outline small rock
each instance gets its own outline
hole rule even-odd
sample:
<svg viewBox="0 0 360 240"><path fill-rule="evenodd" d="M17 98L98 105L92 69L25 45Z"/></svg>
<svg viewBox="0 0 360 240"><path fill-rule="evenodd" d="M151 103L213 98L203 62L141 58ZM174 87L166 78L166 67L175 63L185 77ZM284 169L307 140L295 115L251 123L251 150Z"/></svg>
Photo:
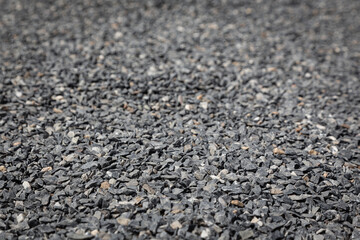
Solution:
<svg viewBox="0 0 360 240"><path fill-rule="evenodd" d="M136 177L140 172L140 171L136 169L137 170L135 170L130 173L129 172L129 177L132 178Z"/></svg>
<svg viewBox="0 0 360 240"><path fill-rule="evenodd" d="M216 144L214 143L210 143L209 148L210 155L214 156L216 152L217 148Z"/></svg>
<svg viewBox="0 0 360 240"><path fill-rule="evenodd" d="M102 181L100 188L106 190L110 188L110 186L109 182L105 181L103 183Z"/></svg>
<svg viewBox="0 0 360 240"><path fill-rule="evenodd" d="M3 165L0 166L0 171L2 172L6 172L7 168L6 170L6 167Z"/></svg>
<svg viewBox="0 0 360 240"><path fill-rule="evenodd" d="M67 135L69 138L73 138L75 135L76 134L72 131L69 131Z"/></svg>
<svg viewBox="0 0 360 240"><path fill-rule="evenodd" d="M91 235L89 235L74 233L69 233L68 235L67 233L67 237L70 239L77 240L86 240L91 239L95 236Z"/></svg>
<svg viewBox="0 0 360 240"><path fill-rule="evenodd" d="M57 209L62 209L62 207L61 203L57 202L54 204L54 208Z"/></svg>
<svg viewBox="0 0 360 240"><path fill-rule="evenodd" d="M131 180L127 183L125 185L130 188L134 188L134 187L138 186L138 181L134 179Z"/></svg>
<svg viewBox="0 0 360 240"><path fill-rule="evenodd" d="M244 203L238 200L232 200L230 203L233 205L243 208L244 207Z"/></svg>
<svg viewBox="0 0 360 240"><path fill-rule="evenodd" d="M212 229L216 231L218 234L222 232L224 230L222 228L215 224L213 226L212 224Z"/></svg>
<svg viewBox="0 0 360 240"><path fill-rule="evenodd" d="M226 175L230 172L226 169L222 169L218 174L219 177L224 178L225 176Z"/></svg>
<svg viewBox="0 0 360 240"><path fill-rule="evenodd" d="M101 214L102 216L101 211L96 211L94 215L95 218L100 219L101 219Z"/></svg>
<svg viewBox="0 0 360 240"><path fill-rule="evenodd" d="M220 223L224 223L226 221L226 217L225 212L217 212L216 214L215 212L214 220L215 218L215 222Z"/></svg>
<svg viewBox="0 0 360 240"><path fill-rule="evenodd" d="M225 176L226 179L231 181L235 181L239 179L238 175L237 175L234 173L230 173Z"/></svg>
<svg viewBox="0 0 360 240"><path fill-rule="evenodd" d="M308 194L302 194L300 195L289 195L289 198L294 201L300 201L308 198L312 196Z"/></svg>
<svg viewBox="0 0 360 240"><path fill-rule="evenodd" d="M22 92L16 90L15 93L16 97L21 98L23 96Z"/></svg>
<svg viewBox="0 0 360 240"><path fill-rule="evenodd" d="M178 229L182 228L182 224L177 220L173 222L172 222L170 226L171 226L172 229Z"/></svg>
<svg viewBox="0 0 360 240"><path fill-rule="evenodd" d="M258 223L259 221L260 220L256 217L252 217L254 218L251 220L251 223Z"/></svg>
<svg viewBox="0 0 360 240"><path fill-rule="evenodd" d="M273 151L274 154L277 154L281 155L285 154L285 151L281 149L278 148L274 148Z"/></svg>
<svg viewBox="0 0 360 240"><path fill-rule="evenodd" d="M312 150L309 151L309 154L312 155L317 155L318 153L318 152L312 149Z"/></svg>
<svg viewBox="0 0 360 240"><path fill-rule="evenodd" d="M25 219L24 214L20 213L22 214L19 214L16 218L18 223L20 223Z"/></svg>
<svg viewBox="0 0 360 240"><path fill-rule="evenodd" d="M131 223L131 220L127 218L120 217L116 219L119 224L122 225L126 226L129 225L130 221Z"/></svg>
<svg viewBox="0 0 360 240"><path fill-rule="evenodd" d="M281 194L283 193L281 189L276 188L272 188L270 191L270 193L274 195Z"/></svg>
<svg viewBox="0 0 360 240"><path fill-rule="evenodd" d="M69 162L71 162L75 159L76 155L74 154L70 154L68 155L63 157L64 161Z"/></svg>
<svg viewBox="0 0 360 240"><path fill-rule="evenodd" d="M189 144L188 144L184 146L184 151L185 153L190 151L192 148L193 147Z"/></svg>
<svg viewBox="0 0 360 240"><path fill-rule="evenodd" d="M23 185L24 189L31 189L31 186L29 182L28 181L24 181L22 185Z"/></svg>
<svg viewBox="0 0 360 240"><path fill-rule="evenodd" d="M199 171L195 171L194 174L194 175L197 180L202 180L205 176L205 174Z"/></svg>
<svg viewBox="0 0 360 240"><path fill-rule="evenodd" d="M45 129L45 130L49 135L53 135L52 134L54 131L55 130L51 127L47 126Z"/></svg>
<svg viewBox="0 0 360 240"><path fill-rule="evenodd" d="M117 32L114 34L114 38L117 40L123 37L123 33L119 32Z"/></svg>
<svg viewBox="0 0 360 240"><path fill-rule="evenodd" d="M218 201L222 206L226 207L228 205L226 201L221 197L220 198L219 196Z"/></svg>
<svg viewBox="0 0 360 240"><path fill-rule="evenodd" d="M92 147L92 151L96 154L100 154L101 152L101 151L100 147Z"/></svg>
<svg viewBox="0 0 360 240"><path fill-rule="evenodd" d="M200 236L201 238L205 238L205 239L209 238L209 237L211 233L211 232L210 228L207 228L203 230Z"/></svg>
<svg viewBox="0 0 360 240"><path fill-rule="evenodd" d="M186 110L190 111L194 109L195 108L194 105L188 104L186 104L185 107Z"/></svg>
<svg viewBox="0 0 360 240"><path fill-rule="evenodd" d="M351 239L354 240L360 239L360 229L358 228L354 228L353 233L352 231Z"/></svg>
<svg viewBox="0 0 360 240"><path fill-rule="evenodd" d="M321 130L325 130L326 128L327 127L317 124L316 127Z"/></svg>
<svg viewBox="0 0 360 240"><path fill-rule="evenodd" d="M207 110L208 107L208 103L206 102L202 102L199 104L201 105L199 106L205 110Z"/></svg>
<svg viewBox="0 0 360 240"><path fill-rule="evenodd" d="M202 100L203 96L201 93L200 95L196 96L197 101L198 100Z"/></svg>
<svg viewBox="0 0 360 240"><path fill-rule="evenodd" d="M72 138L71 141L73 144L77 144L79 139L78 135L77 137Z"/></svg>
<svg viewBox="0 0 360 240"><path fill-rule="evenodd" d="M22 201L15 201L15 207L18 208L23 208L24 206L24 202Z"/></svg>
<svg viewBox="0 0 360 240"><path fill-rule="evenodd" d="M183 210L179 209L175 209L170 212L173 214L177 214L183 212Z"/></svg>
<svg viewBox="0 0 360 240"><path fill-rule="evenodd" d="M253 163L246 159L245 159L241 161L241 167L246 170L250 171L254 171L258 169L257 165Z"/></svg>
<svg viewBox="0 0 360 240"><path fill-rule="evenodd" d="M144 190L145 189L149 194L155 194L156 191L147 184L145 184L142 186Z"/></svg>
<svg viewBox="0 0 360 240"><path fill-rule="evenodd" d="M138 197L134 197L136 198L133 200L135 204L139 204L144 198L140 196L136 196Z"/></svg>
<svg viewBox="0 0 360 240"><path fill-rule="evenodd" d="M313 236L313 240L324 240L324 236L322 235L314 234Z"/></svg>
<svg viewBox="0 0 360 240"><path fill-rule="evenodd" d="M331 146L331 151L333 155L337 156L338 152L338 148L335 146Z"/></svg>
<svg viewBox="0 0 360 240"><path fill-rule="evenodd" d="M44 206L48 205L50 200L50 196L51 195L48 194L44 195L41 199L41 204Z"/></svg>
<svg viewBox="0 0 360 240"><path fill-rule="evenodd" d="M168 102L170 99L170 97L169 96L165 96L160 99L164 102Z"/></svg>
<svg viewBox="0 0 360 240"><path fill-rule="evenodd" d="M57 108L53 108L53 111L56 113L63 113L63 111L62 110Z"/></svg>
<svg viewBox="0 0 360 240"><path fill-rule="evenodd" d="M203 187L203 191L204 190L208 192L212 193L217 187L216 183L212 182L208 182L206 186Z"/></svg>
<svg viewBox="0 0 360 240"><path fill-rule="evenodd" d="M240 235L242 240L248 239L253 237L254 235L254 234L253 230L249 229L242 231L239 232L239 236Z"/></svg>
<svg viewBox="0 0 360 240"><path fill-rule="evenodd" d="M52 168L53 167L50 166L42 168L41 172L47 172L52 170Z"/></svg>
<svg viewBox="0 0 360 240"><path fill-rule="evenodd" d="M183 192L185 190L178 188L174 188L172 191L173 194L177 195Z"/></svg>

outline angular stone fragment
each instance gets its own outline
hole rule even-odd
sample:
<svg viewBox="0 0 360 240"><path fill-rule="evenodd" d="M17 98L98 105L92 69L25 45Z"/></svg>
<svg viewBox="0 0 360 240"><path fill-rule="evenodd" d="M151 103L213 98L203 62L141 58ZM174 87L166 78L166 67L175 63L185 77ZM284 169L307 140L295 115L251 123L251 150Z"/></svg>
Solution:
<svg viewBox="0 0 360 240"><path fill-rule="evenodd" d="M50 166L42 168L41 172L47 172L52 170L52 168L53 167Z"/></svg>
<svg viewBox="0 0 360 240"><path fill-rule="evenodd" d="M150 194L155 194L156 191L147 184L144 184L142 187Z"/></svg>
<svg viewBox="0 0 360 240"><path fill-rule="evenodd" d="M31 189L31 185L30 184L28 181L24 181L23 184L22 183L24 189Z"/></svg>
<svg viewBox="0 0 360 240"><path fill-rule="evenodd" d="M108 181L104 181L103 183L102 181L100 188L106 190L110 188L110 185Z"/></svg>
<svg viewBox="0 0 360 240"><path fill-rule="evenodd" d="M279 148L274 148L273 151L274 154L278 154L281 155L285 154L285 151Z"/></svg>
<svg viewBox="0 0 360 240"><path fill-rule="evenodd" d="M120 217L116 219L119 224L122 225L126 226L129 225L130 221L131 223L131 220L127 218Z"/></svg>
<svg viewBox="0 0 360 240"><path fill-rule="evenodd" d="M244 207L244 203L238 200L232 200L230 203L233 205L243 208Z"/></svg>
<svg viewBox="0 0 360 240"><path fill-rule="evenodd" d="M179 221L175 220L177 221L172 222L170 226L171 226L172 229L177 229L182 228L182 225Z"/></svg>
<svg viewBox="0 0 360 240"><path fill-rule="evenodd" d="M70 239L75 240L86 240L91 239L95 236L91 235L89 235L77 233L69 233L68 235L67 233L67 237Z"/></svg>
<svg viewBox="0 0 360 240"><path fill-rule="evenodd" d="M240 235L242 240L244 240L252 238L254 235L254 234L253 230L249 229L242 231L239 232L239 236Z"/></svg>
<svg viewBox="0 0 360 240"><path fill-rule="evenodd" d="M313 195L306 194L302 194L300 195L289 195L289 198L294 201L299 201L304 200L312 196Z"/></svg>
<svg viewBox="0 0 360 240"><path fill-rule="evenodd" d="M270 191L271 194L275 195L282 194L283 193L281 189L276 188L272 188Z"/></svg>

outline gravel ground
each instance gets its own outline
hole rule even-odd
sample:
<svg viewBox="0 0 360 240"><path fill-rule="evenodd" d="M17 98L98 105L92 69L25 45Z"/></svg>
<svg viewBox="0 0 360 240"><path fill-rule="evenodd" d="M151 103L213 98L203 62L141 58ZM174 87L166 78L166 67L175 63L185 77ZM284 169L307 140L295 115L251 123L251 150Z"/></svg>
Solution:
<svg viewBox="0 0 360 240"><path fill-rule="evenodd" d="M273 239L360 239L360 9L359 0L204 1L122 1L98 0L70 1L0 0L0 239Z"/></svg>

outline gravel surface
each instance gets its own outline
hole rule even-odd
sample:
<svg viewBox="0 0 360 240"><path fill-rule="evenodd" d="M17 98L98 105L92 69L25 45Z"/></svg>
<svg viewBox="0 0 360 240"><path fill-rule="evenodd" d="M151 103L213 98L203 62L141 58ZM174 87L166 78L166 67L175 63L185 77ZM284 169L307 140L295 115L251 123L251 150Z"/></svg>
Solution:
<svg viewBox="0 0 360 240"><path fill-rule="evenodd" d="M292 239L360 239L360 8L359 0L199 1L116 1L104 0L70 1L0 0L0 239Z"/></svg>

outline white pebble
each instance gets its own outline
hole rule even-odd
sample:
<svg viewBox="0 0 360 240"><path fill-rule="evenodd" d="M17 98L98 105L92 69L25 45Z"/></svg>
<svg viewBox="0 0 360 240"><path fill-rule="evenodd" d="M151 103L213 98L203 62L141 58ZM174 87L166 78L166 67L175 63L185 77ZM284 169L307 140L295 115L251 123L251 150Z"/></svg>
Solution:
<svg viewBox="0 0 360 240"><path fill-rule="evenodd" d="M29 182L28 181L24 181L23 184L24 189L31 189L31 186Z"/></svg>
<svg viewBox="0 0 360 240"><path fill-rule="evenodd" d="M20 213L22 214L19 214L16 218L18 223L21 223L24 219L24 214Z"/></svg>

